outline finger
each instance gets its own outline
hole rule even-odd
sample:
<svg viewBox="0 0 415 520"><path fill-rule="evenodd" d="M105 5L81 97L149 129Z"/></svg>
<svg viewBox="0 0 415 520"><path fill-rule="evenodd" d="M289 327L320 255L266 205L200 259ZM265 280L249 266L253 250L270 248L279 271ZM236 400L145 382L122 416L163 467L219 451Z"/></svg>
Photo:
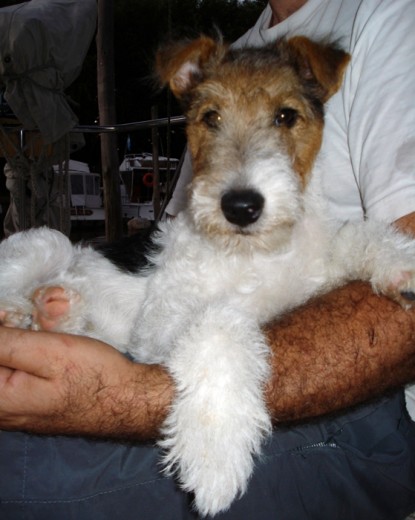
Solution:
<svg viewBox="0 0 415 520"><path fill-rule="evenodd" d="M33 419L40 420L45 416L49 416L54 404L50 396L50 384L49 380L37 377L22 371L9 369L0 366L0 429L23 429L27 424L32 425ZM54 399L57 392L53 392Z"/></svg>
<svg viewBox="0 0 415 520"><path fill-rule="evenodd" d="M10 379L14 372L14 370L9 368L0 366L0 389L2 389L10 380Z"/></svg>
<svg viewBox="0 0 415 520"><path fill-rule="evenodd" d="M57 363L60 357L59 353L65 344L57 339L59 338L51 333L37 332L5 327L0 327L0 366L10 369L23 371L41 377L48 378L55 372Z"/></svg>
<svg viewBox="0 0 415 520"><path fill-rule="evenodd" d="M0 402L0 410L10 409L10 402L19 404L19 411L33 398L33 386L41 384L44 385L47 380L43 378L35 376L26 372L3 367L0 367L0 393L1 397Z"/></svg>

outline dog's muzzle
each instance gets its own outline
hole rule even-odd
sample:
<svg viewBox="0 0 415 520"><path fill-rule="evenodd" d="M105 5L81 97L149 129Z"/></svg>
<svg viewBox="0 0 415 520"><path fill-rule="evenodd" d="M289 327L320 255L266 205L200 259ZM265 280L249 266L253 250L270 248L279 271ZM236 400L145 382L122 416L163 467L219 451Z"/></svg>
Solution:
<svg viewBox="0 0 415 520"><path fill-rule="evenodd" d="M221 208L224 215L228 222L242 227L246 227L256 222L259 218L263 209L265 200L263 196L256 191L249 189L242 190L230 190L223 195L221 201Z"/></svg>

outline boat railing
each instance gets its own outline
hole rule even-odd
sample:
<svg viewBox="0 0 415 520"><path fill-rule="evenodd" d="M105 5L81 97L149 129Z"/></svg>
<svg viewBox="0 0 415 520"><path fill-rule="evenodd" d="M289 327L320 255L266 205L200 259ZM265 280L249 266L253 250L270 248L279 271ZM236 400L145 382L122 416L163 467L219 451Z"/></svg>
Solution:
<svg viewBox="0 0 415 520"><path fill-rule="evenodd" d="M181 115L175 116L156 118L148 120L110 125L100 125L96 124L90 125L77 125L70 130L70 133L96 134L109 133L128 133L143 130L152 130L160 128L165 128L169 129L170 126L180 125L184 125L185 121L185 117ZM32 142L33 136L36 132L32 130L30 131L21 126L17 120L0 120L2 133L16 135L19 136L13 140L16 151L22 152L25 148L29 138ZM174 168L172 177L168 185L166 195L158 212L159 217L162 215L177 181L178 176L180 172L182 161ZM39 149L43 151L40 139ZM25 188L22 182L22 193ZM5 155L0 152L0 156ZM24 204L24 197L22 197L23 202Z"/></svg>
<svg viewBox="0 0 415 520"><path fill-rule="evenodd" d="M160 127L166 127L172 125L185 124L185 116L170 116L172 117L167 117L135 122L110 125L79 125L74 127L70 132L93 133L108 133L129 132Z"/></svg>

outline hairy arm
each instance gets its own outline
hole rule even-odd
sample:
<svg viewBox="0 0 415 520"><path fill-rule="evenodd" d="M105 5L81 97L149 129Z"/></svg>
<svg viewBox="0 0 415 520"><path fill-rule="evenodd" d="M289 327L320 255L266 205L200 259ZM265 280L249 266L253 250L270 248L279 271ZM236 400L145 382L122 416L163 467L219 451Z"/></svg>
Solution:
<svg viewBox="0 0 415 520"><path fill-rule="evenodd" d="M174 387L168 374L159 366L133 364L109 346L92 339L53 333L25 331L0 327L0 429L18 429L42 433L57 433L124 438L149 439L157 435L174 395ZM367 284L356 282L317 299L268 327L266 331L272 351L272 376L266 390L269 408L276 421L296 420L338 410L357 403L415 379L415 311L407 312L386 298L374 295ZM402 228L415 234L415 213L399 221Z"/></svg>

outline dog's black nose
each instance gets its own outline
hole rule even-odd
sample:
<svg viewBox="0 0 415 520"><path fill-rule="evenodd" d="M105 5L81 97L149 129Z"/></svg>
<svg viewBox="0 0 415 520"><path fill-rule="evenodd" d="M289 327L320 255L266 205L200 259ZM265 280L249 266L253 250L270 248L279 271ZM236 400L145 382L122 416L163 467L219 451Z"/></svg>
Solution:
<svg viewBox="0 0 415 520"><path fill-rule="evenodd" d="M265 200L261 194L253 190L247 189L242 190L232 190L227 192L222 196L221 203L221 209L226 219L231 223L241 227L245 227L257 221L261 214L263 209Z"/></svg>

